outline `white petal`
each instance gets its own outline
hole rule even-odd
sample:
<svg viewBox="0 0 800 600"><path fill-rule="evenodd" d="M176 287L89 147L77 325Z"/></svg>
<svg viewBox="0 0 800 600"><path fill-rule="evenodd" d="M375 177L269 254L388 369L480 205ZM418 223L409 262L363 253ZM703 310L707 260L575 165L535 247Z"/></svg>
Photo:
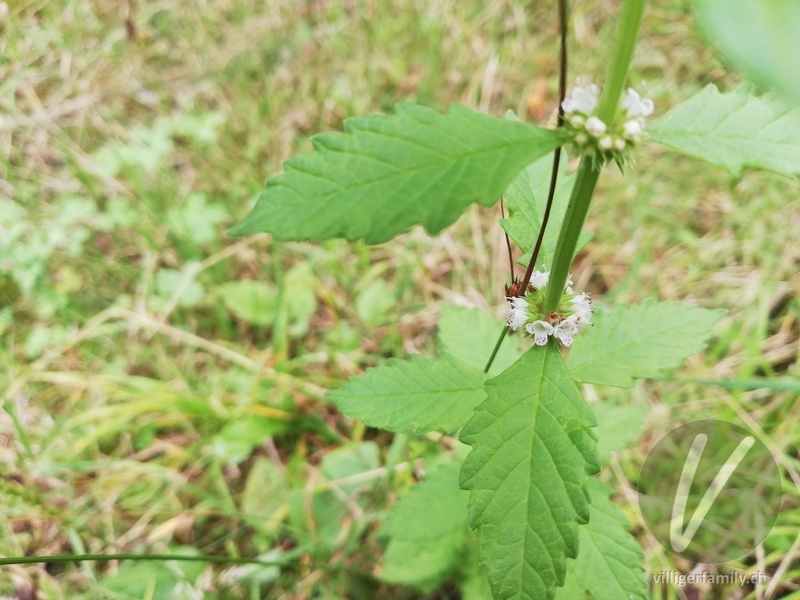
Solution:
<svg viewBox="0 0 800 600"><path fill-rule="evenodd" d="M570 347L574 339L572 335L567 333L562 333L559 339L565 347Z"/></svg>
<svg viewBox="0 0 800 600"><path fill-rule="evenodd" d="M572 319L566 319L560 323L558 327L563 331L567 332L571 334L576 334L578 331L578 326Z"/></svg>
<svg viewBox="0 0 800 600"><path fill-rule="evenodd" d="M546 287L549 279L549 272L545 271L533 271L530 281L531 285L535 288L540 290Z"/></svg>
<svg viewBox="0 0 800 600"><path fill-rule="evenodd" d="M638 140L638 139L642 132L642 127L640 123L637 119L632 119L625 122L623 126L624 136L628 139L634 140Z"/></svg>
<svg viewBox="0 0 800 600"><path fill-rule="evenodd" d="M629 88L622 100L621 106L626 112L628 118L649 116L654 111L654 105L651 99L647 98L642 98L636 91L631 88Z"/></svg>
<svg viewBox="0 0 800 600"><path fill-rule="evenodd" d="M515 330L519 327L523 325L528 321L528 317L527 312L521 309L510 309L508 317L508 326Z"/></svg>
<svg viewBox="0 0 800 600"><path fill-rule="evenodd" d="M525 299L524 297L512 297L508 299L513 309L518 310L522 310L527 309L529 303Z"/></svg>
<svg viewBox="0 0 800 600"><path fill-rule="evenodd" d="M575 295L570 301L573 305L579 304L586 303L590 302L589 294L585 292L580 293Z"/></svg>
<svg viewBox="0 0 800 600"><path fill-rule="evenodd" d="M577 87L573 90L572 97L572 101L578 111L586 115L589 115L593 113L597 105L597 98L591 87Z"/></svg>
<svg viewBox="0 0 800 600"><path fill-rule="evenodd" d="M553 333L553 327L548 323L544 321L536 321L527 325L526 326L526 331L534 337L534 343L540 346L546 345L549 335Z"/></svg>
<svg viewBox="0 0 800 600"><path fill-rule="evenodd" d="M537 320L526 325L526 330L532 335L552 335L554 331L554 327L546 321L541 320Z"/></svg>
<svg viewBox="0 0 800 600"><path fill-rule="evenodd" d="M588 119L586 123L586 130L592 135L596 137L600 137L605 133L607 128L605 123L598 118L593 116Z"/></svg>

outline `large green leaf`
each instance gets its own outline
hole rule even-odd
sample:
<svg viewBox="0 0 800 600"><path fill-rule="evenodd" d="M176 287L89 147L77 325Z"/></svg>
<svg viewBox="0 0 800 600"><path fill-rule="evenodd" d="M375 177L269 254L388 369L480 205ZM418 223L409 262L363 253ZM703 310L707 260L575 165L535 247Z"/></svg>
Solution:
<svg viewBox="0 0 800 600"><path fill-rule="evenodd" d="M282 240L321 240L337 237L353 240L364 238L368 244L383 242L416 224L423 224L430 233L437 233L455 221L470 203L479 202L488 205L494 203L515 175L527 164L558 147L563 141L562 133L515 121L482 115L454 103L446 115L418 105L399 104L393 116L371 115L350 119L345 122L346 135L332 132L318 135L312 139L315 152L294 157L284 164L285 173L269 180L251 213L230 231L229 235L244 235L265 231Z"/></svg>
<svg viewBox="0 0 800 600"><path fill-rule="evenodd" d="M436 430L450 432L462 426L470 416L474 408L485 399L484 382L485 377L482 371L471 368L446 355L435 361L415 354L409 361L390 359L388 365L369 369L365 375L352 378L342 387L326 394L344 414L362 421L368 425L396 432L413 431L420 433Z"/></svg>
<svg viewBox="0 0 800 600"><path fill-rule="evenodd" d="M588 594L594 600L643 600L647 598L647 585L642 564L644 555L636 540L628 531L629 523L622 511L609 499L611 489L596 479L591 479L590 486L592 500L589 523L580 526L580 551L569 571L565 587L557 595L557 600L575 600ZM583 592L583 596L576 594L576 589Z"/></svg>
<svg viewBox="0 0 800 600"><path fill-rule="evenodd" d="M439 323L438 336L439 351L450 355L475 369L483 370L499 337L505 326L487 313L477 309L442 304ZM519 347L519 337L506 335L489 371L490 376L500 373L516 361L523 354Z"/></svg>
<svg viewBox="0 0 800 600"><path fill-rule="evenodd" d="M698 22L710 40L731 62L734 67L742 71L753 80L769 89L779 91L796 102L800 102L800 42L800 1L791 0L695 0L696 15Z"/></svg>
<svg viewBox="0 0 800 600"><path fill-rule="evenodd" d="M459 473L461 462L443 465L428 475L425 480L413 487L408 494L392 507L380 531L390 539L383 560L382 579L388 582L415 586L427 591L434 588L459 565L465 550L466 537L469 531L467 523L467 505L469 494L458 486Z"/></svg>
<svg viewBox="0 0 800 600"><path fill-rule="evenodd" d="M552 343L544 347L535 346L505 372L486 383L488 399L476 409L474 415L463 429L461 439L473 447L462 468L461 486L471 491L469 506L470 526L478 528L480 560L486 565L495 600L553 598L557 586L563 584L567 557L575 557L578 550L578 525L589 519L588 475L597 470L596 439L589 428L595 424L594 416L569 377L559 351Z"/></svg>
<svg viewBox="0 0 800 600"><path fill-rule="evenodd" d="M502 227L520 248L523 254L517 262L527 266L540 229L547 202L553 163L553 158L547 155L527 167L516 176L503 195L503 199L509 211L509 217L500 221ZM559 171L559 177L547 226L537 261L537 266L541 265L550 266L570 195L574 184L575 175L566 175L566 160L561 160ZM586 245L592 236L587 232L582 232L576 248L576 253Z"/></svg>
<svg viewBox="0 0 800 600"><path fill-rule="evenodd" d="M704 160L737 175L749 168L769 170L789 177L796 177L800 172L800 110L796 106L775 97L757 97L750 85L722 94L713 83L648 126L647 131L652 139L682 153Z"/></svg>
<svg viewBox="0 0 800 600"><path fill-rule="evenodd" d="M597 311L593 318L595 326L584 330L572 348L567 360L570 377L577 382L623 387L631 387L637 378L660 377L662 370L679 366L684 358L702 349L710 335L714 324L725 312L721 310L710 310L673 302L656 302L648 301L637 305L617 306L607 312Z"/></svg>

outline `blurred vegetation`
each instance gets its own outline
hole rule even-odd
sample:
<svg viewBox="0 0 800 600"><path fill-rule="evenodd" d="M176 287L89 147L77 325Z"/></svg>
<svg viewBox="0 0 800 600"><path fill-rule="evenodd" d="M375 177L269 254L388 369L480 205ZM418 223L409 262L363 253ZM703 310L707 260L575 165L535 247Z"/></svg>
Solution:
<svg viewBox="0 0 800 600"><path fill-rule="evenodd" d="M273 243L266 235L232 241L223 232L245 214L265 181L290 155L309 150L311 134L339 129L347 116L389 110L397 101L415 101L441 109L455 101L500 116L510 109L536 123L552 120L557 92L554 3L507 0L278 0L134 1L31 0L11 3L0 24L0 502L0 556L119 552L177 552L262 558L276 566L124 561L0 567L0 596L62 598L418 598L421 592L380 582L381 540L374 535L390 505L452 444L446 437L411 438L368 429L339 415L322 395L347 377L390 358L431 350L440 300L501 313L509 267L497 209L474 208L438 239L416 230L384 245ZM640 383L632 390L589 389L590 398L650 408L648 428L628 452L616 456L607 475L646 550L648 570L691 569L650 542L636 513L631 486L648 447L680 421L711 417L732 420L762 431L785 471L787 507L763 548L736 567L780 572L785 597L800 590L800 479L800 403L794 390L710 387L695 380L797 377L800 203L797 183L754 172L736 181L708 166L646 147L629 177L608 169L587 226L596 235L574 266L576 284L604 302L673 299L729 310L707 355L695 357L670 383ZM650 3L631 80L645 85L660 114L710 81L728 89L740 80L717 61L696 32L686 0ZM615 2L574 1L571 20L570 71L600 80L615 22ZM723 590L654 590L654 598L740 598ZM455 597L452 588L425 597Z"/></svg>

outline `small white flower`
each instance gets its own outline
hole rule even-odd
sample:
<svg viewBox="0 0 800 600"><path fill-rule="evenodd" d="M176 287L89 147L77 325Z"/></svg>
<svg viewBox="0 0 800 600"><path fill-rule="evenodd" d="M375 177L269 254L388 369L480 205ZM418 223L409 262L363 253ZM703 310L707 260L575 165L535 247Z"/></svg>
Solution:
<svg viewBox="0 0 800 600"><path fill-rule="evenodd" d="M614 149L618 151L622 151L626 148L626 143L623 139L619 138L614 138L614 143L613 141Z"/></svg>
<svg viewBox="0 0 800 600"><path fill-rule="evenodd" d="M623 126L624 136L627 139L637 142L642 132L642 125L638 119L632 119L625 122Z"/></svg>
<svg viewBox="0 0 800 600"><path fill-rule="evenodd" d="M585 123L585 118L579 115L573 115L569 120L570 123L573 127L578 128L582 127Z"/></svg>
<svg viewBox="0 0 800 600"><path fill-rule="evenodd" d="M585 292L575 294L570 300L570 303L573 307L588 306L590 305L590 295Z"/></svg>
<svg viewBox="0 0 800 600"><path fill-rule="evenodd" d="M530 283L534 288L538 289L542 289L547 286L549 278L549 271L541 271L534 270L531 276Z"/></svg>
<svg viewBox="0 0 800 600"><path fill-rule="evenodd" d="M606 135L606 136L601 137L598 143L599 148L603 150L610 150L613 145L613 141L611 137Z"/></svg>
<svg viewBox="0 0 800 600"><path fill-rule="evenodd" d="M606 133L607 127L603 121L596 117L592 116L586 122L586 129L589 133L595 137L599 137Z"/></svg>
<svg viewBox="0 0 800 600"><path fill-rule="evenodd" d="M570 98L565 99L562 103L562 108L566 114L571 114L576 111L590 116L594 111L597 105L598 101L599 88L593 84L584 85L583 81L579 79L578 84L573 90Z"/></svg>
<svg viewBox="0 0 800 600"><path fill-rule="evenodd" d="M575 141L579 146L583 146L587 144L589 139L587 135L585 133L581 132L576 135L575 140Z"/></svg>
<svg viewBox="0 0 800 600"><path fill-rule="evenodd" d="M528 315L527 311L528 303L524 298L520 297L507 298L511 306L508 312L508 326L514 330L528 322Z"/></svg>
<svg viewBox="0 0 800 600"><path fill-rule="evenodd" d="M568 318L560 322L554 329L553 336L561 342L564 346L569 347L573 343L574 335L578 333L578 326L572 319Z"/></svg>
<svg viewBox="0 0 800 600"><path fill-rule="evenodd" d="M648 98L641 98L639 94L633 89L629 88L622 100L621 107L626 110L627 117L632 118L640 116L645 117L651 115L654 109L654 105L652 100Z"/></svg>
<svg viewBox="0 0 800 600"><path fill-rule="evenodd" d="M573 318L578 325L591 324L591 317L593 312L591 306L591 302L587 293L581 293L576 295L569 301L574 314L568 318Z"/></svg>
<svg viewBox="0 0 800 600"><path fill-rule="evenodd" d="M554 331L554 327L546 321L538 320L526 325L526 331L534 337L534 343L540 346L544 346L547 342L549 335L553 335Z"/></svg>

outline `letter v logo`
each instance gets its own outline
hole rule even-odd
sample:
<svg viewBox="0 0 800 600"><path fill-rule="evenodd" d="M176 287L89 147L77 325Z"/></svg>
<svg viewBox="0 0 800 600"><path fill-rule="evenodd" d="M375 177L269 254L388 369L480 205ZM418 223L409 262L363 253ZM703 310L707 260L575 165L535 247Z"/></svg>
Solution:
<svg viewBox="0 0 800 600"><path fill-rule="evenodd" d="M760 545L774 525L781 507L783 491L780 469L770 450L762 439L752 431L732 423L719 420L700 420L687 422L668 432L651 448L641 468L636 486L639 493L638 502L645 525L656 540L667 550L697 563L720 564L744 557Z"/></svg>
<svg viewBox="0 0 800 600"><path fill-rule="evenodd" d="M684 530L685 516L692 484L708 440L707 434L698 434L694 439L683 466L675 497L670 524L670 543L674 552L682 552L687 549L713 504L738 466L755 443L755 438L751 436L744 437L739 443L718 471L711 484L704 494Z"/></svg>

